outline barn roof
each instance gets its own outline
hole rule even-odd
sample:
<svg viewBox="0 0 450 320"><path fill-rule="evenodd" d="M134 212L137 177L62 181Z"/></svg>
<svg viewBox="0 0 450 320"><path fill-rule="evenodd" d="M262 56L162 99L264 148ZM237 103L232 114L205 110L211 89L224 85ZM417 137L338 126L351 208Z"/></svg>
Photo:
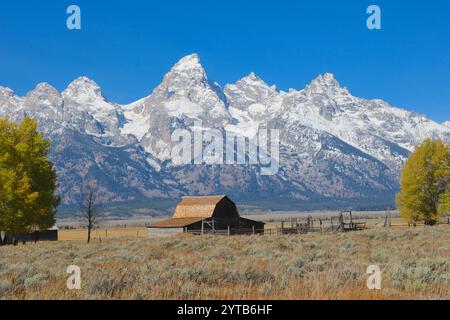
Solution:
<svg viewBox="0 0 450 320"><path fill-rule="evenodd" d="M153 223L148 227L153 228L181 228L185 227L202 220L202 218L172 218Z"/></svg>
<svg viewBox="0 0 450 320"><path fill-rule="evenodd" d="M172 218L150 224L148 228L179 228L186 227L202 220L212 218L215 210L217 206L222 200L226 199L233 204L234 208L233 217L239 219L239 214L233 202L225 195L217 195L213 196L195 196L183 197L179 204L177 206L174 214Z"/></svg>
<svg viewBox="0 0 450 320"><path fill-rule="evenodd" d="M177 206L174 213L173 217L174 219L179 218L210 218L212 217L217 204L227 196L223 195L220 195L218 196L207 196L187 197L183 197L181 201Z"/></svg>

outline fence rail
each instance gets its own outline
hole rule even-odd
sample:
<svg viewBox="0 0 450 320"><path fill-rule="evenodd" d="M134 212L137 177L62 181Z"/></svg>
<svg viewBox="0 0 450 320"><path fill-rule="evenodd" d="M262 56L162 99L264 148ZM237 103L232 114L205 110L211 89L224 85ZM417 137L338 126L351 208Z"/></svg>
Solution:
<svg viewBox="0 0 450 320"><path fill-rule="evenodd" d="M263 235L282 235L295 234L318 233L328 233L343 232L358 231L367 229L367 223L364 221L355 222L354 220L359 220L352 216L352 211L341 211L337 217L319 218L315 219L311 216L301 219L296 218L275 220L271 220L270 222L278 222L277 226L273 228L261 229L252 228L240 229L234 229L230 228L222 230L211 229L195 230L185 230L185 233L200 235L250 235L254 234ZM384 227L403 227L420 226L421 224L414 225L410 224L399 225L391 223L391 214L389 210L385 216ZM437 224L450 224L450 216L444 220L438 221Z"/></svg>

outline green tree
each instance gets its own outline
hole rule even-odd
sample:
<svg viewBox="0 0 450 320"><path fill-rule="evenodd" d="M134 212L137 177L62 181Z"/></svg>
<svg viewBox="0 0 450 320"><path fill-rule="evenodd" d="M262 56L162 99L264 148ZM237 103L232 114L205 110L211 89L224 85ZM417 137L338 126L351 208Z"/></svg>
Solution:
<svg viewBox="0 0 450 320"><path fill-rule="evenodd" d="M0 230L13 234L30 232L40 229L46 229L54 225L56 209L59 203L59 197L55 195L56 185L56 175L53 169L53 164L48 160L47 155L51 144L49 140L44 139L42 133L37 132L37 125L35 121L27 117L19 124L9 122L7 118L0 119Z"/></svg>
<svg viewBox="0 0 450 320"><path fill-rule="evenodd" d="M422 144L416 147L414 152L409 157L406 162L402 173L401 182L401 191L397 196L397 205L401 216L407 221L413 223L421 220L430 225L434 224L444 215L450 211L450 146L441 140L436 140L426 139Z"/></svg>

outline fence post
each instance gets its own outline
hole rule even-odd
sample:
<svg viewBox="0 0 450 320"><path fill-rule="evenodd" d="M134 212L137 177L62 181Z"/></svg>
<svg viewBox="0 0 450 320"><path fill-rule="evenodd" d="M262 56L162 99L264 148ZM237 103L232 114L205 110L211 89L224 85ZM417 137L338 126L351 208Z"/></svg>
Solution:
<svg viewBox="0 0 450 320"><path fill-rule="evenodd" d="M204 219L202 219L201 230L201 235L205 234L204 233Z"/></svg>
<svg viewBox="0 0 450 320"><path fill-rule="evenodd" d="M323 225L322 220L323 219L319 218L320 226L321 233L323 233Z"/></svg>
<svg viewBox="0 0 450 320"><path fill-rule="evenodd" d="M228 230L227 231L229 237L230 235L230 226L228 226Z"/></svg>
<svg viewBox="0 0 450 320"><path fill-rule="evenodd" d="M392 218L391 209L389 205L387 208L388 222L388 226L391 227L392 225Z"/></svg>
<svg viewBox="0 0 450 320"><path fill-rule="evenodd" d="M256 226L252 225L252 230L253 236L255 233L255 227Z"/></svg>
<svg viewBox="0 0 450 320"><path fill-rule="evenodd" d="M345 228L345 225L343 213L341 210L339 217L339 227L341 232L344 232Z"/></svg>
<svg viewBox="0 0 450 320"><path fill-rule="evenodd" d="M390 209L388 206L388 211L387 209L385 220L384 227L391 227L391 214Z"/></svg>

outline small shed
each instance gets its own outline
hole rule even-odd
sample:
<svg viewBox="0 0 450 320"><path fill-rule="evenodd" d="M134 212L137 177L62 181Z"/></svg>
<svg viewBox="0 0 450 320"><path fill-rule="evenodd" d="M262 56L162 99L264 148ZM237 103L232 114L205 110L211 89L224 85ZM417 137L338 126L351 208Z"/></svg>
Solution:
<svg viewBox="0 0 450 320"><path fill-rule="evenodd" d="M183 197L181 201L176 208L173 217L169 219L153 223L148 226L149 229L156 228L180 228L185 232L197 234L213 233L222 234L251 234L256 233L260 234L264 233L264 223L260 221L255 221L241 217L235 204L230 198L224 195L213 196Z"/></svg>
<svg viewBox="0 0 450 320"><path fill-rule="evenodd" d="M37 230L31 233L26 233L16 234L16 235L0 231L0 245L13 244L30 242L49 241L58 241L58 228L55 224L55 226L47 230Z"/></svg>

